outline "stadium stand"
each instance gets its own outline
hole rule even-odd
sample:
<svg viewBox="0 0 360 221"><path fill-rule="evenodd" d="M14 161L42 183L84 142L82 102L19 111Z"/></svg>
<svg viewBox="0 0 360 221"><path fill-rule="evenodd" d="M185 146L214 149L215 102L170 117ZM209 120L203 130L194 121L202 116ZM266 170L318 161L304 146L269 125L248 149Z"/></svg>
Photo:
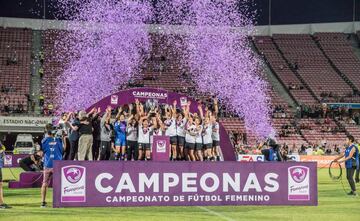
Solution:
<svg viewBox="0 0 360 221"><path fill-rule="evenodd" d="M259 52L274 72L293 96L298 102L302 103L306 103L308 104L317 102L307 89L306 89L304 84L301 82L290 68L277 49L272 40L271 36L257 36L254 40L255 46Z"/></svg>
<svg viewBox="0 0 360 221"><path fill-rule="evenodd" d="M8 113L9 112L25 112L28 108L28 99L30 88L30 81L31 71L30 67L31 63L32 37L32 31L28 29L12 28L0 28L0 85L1 89L0 96L1 111Z"/></svg>
<svg viewBox="0 0 360 221"><path fill-rule="evenodd" d="M341 33L316 33L314 36L319 43L321 47L334 65L335 65L342 74L344 74L355 87L355 89L360 89L360 80L359 76L360 70L360 61L357 56L353 52L353 50L348 39L348 35Z"/></svg>
<svg viewBox="0 0 360 221"><path fill-rule="evenodd" d="M274 41L278 46L280 51L288 61L292 67L302 78L305 82L315 94L318 99L322 101L332 102L341 101L352 101L352 99L347 99L347 97L353 93L352 89L339 75L332 67L311 36L307 34L299 34L295 35L291 34L275 34L273 37ZM323 81L326 77L327 81Z"/></svg>
<svg viewBox="0 0 360 221"><path fill-rule="evenodd" d="M352 82L358 88L360 83L355 74L359 72L359 61L352 51L344 33L321 33L313 36L301 34L274 34L273 37L267 36L258 36L253 38L254 45L258 53L262 57L293 99L300 105L307 105L315 109L320 107L319 101L326 101L333 102L338 101L357 102L358 97L353 96ZM360 137L360 130L358 126L344 121L338 121L331 119L326 119L321 115L319 120L305 114L302 119L296 121L295 107L291 107L273 88L269 80L265 78L269 83L268 92L271 98L272 110L272 122L278 133L277 138L278 142L298 149L304 145L317 145L320 140L326 140L327 144L338 145L342 143L346 133L352 134L356 137ZM198 93L195 89L189 73L181 72L178 64L176 51L168 46L164 48L163 43L166 37L155 34L151 34L153 44L151 54L142 69L142 75L124 87L137 87L142 86L160 88L187 94L197 99L207 100L210 96ZM29 75L31 48L31 30L15 29L1 29L1 47L8 50L1 50L2 63L0 71L4 72L5 68L13 68L19 71L22 80L15 84L16 92L1 93L2 108L4 104L4 98L10 96L14 101L10 101L12 107L22 101L27 107L25 94L29 92L30 79ZM42 44L44 56L43 68L44 72L42 80L42 94L45 98L44 108L52 104L52 100L56 95L53 89L56 85L56 78L63 69L64 63L55 62L51 55L57 38L61 35L63 31L45 30L42 34ZM241 135L243 144L249 146L255 146L258 142L253 134L246 132L244 121L227 113L225 109L221 109L220 121L228 133ZM16 49L19 59L16 67L6 65L8 56ZM20 45L18 39L11 37L12 41L8 40L10 35L4 33L11 33L17 36L22 36ZM1 75L1 81L8 85L4 79L11 79L14 75ZM16 46L7 47L7 42ZM341 72L337 73L334 66ZM351 82L344 82L348 78ZM346 77L340 77L342 73Z"/></svg>

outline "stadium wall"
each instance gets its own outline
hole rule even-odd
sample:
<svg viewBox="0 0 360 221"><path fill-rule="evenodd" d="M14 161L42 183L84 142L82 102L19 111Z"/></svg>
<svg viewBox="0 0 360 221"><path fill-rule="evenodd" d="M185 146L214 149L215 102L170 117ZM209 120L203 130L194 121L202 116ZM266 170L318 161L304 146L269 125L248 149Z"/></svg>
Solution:
<svg viewBox="0 0 360 221"><path fill-rule="evenodd" d="M290 25L278 25L256 26L256 35L268 35L285 33L292 34L312 34L318 32L334 32L353 33L360 30L360 21L355 21L353 22L345 22L323 23L294 24ZM70 21L51 20L45 19L21 18L0 17L0 26L3 27L28 28L36 30L57 29L66 29L67 25ZM166 26L154 24L148 24L149 32L154 33L158 33L165 29L171 29L173 33L183 33L189 31L189 27L179 26Z"/></svg>

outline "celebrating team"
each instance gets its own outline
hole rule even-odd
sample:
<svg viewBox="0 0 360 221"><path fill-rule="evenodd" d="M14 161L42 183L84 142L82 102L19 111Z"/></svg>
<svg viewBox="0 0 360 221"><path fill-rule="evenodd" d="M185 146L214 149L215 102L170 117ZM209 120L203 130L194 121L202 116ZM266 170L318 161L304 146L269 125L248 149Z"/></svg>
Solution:
<svg viewBox="0 0 360 221"><path fill-rule="evenodd" d="M64 159L72 160L76 159L81 160L151 160L152 144L154 136L164 135L170 137L170 160L204 161L205 160L211 161L220 160L220 145L219 124L217 120L218 110L218 104L215 98L213 108L207 107L203 110L203 106L200 102L197 108L197 112L191 114L190 109L191 102L185 102L179 109L175 100L172 105L158 105L156 100L149 100L144 104L137 100L132 104L122 106L114 110L109 105L106 109L104 114L100 117L101 110L94 108L88 114L81 110L78 114L70 113L64 113L59 123L61 129L58 135L62 136L65 144ZM111 119L113 114L116 114L115 120Z"/></svg>

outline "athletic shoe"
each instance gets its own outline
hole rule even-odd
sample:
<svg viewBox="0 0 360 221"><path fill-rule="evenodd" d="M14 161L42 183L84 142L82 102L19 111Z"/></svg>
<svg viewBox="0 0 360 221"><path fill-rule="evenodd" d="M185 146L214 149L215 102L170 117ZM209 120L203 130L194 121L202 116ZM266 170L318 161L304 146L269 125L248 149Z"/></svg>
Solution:
<svg viewBox="0 0 360 221"><path fill-rule="evenodd" d="M1 204L0 207L0 209L7 209L12 208L12 207L6 204Z"/></svg>
<svg viewBox="0 0 360 221"><path fill-rule="evenodd" d="M41 206L39 207L43 208L46 208L47 203L46 202L42 202Z"/></svg>
<svg viewBox="0 0 360 221"><path fill-rule="evenodd" d="M357 196L357 193L352 191L351 190L348 194L347 192L347 195L352 196Z"/></svg>

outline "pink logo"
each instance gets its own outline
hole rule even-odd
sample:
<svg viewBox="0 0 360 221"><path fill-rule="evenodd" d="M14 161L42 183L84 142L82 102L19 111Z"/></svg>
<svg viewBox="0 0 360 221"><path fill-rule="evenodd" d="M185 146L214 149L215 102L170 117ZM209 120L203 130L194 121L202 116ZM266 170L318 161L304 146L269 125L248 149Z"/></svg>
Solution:
<svg viewBox="0 0 360 221"><path fill-rule="evenodd" d="M117 105L118 103L118 96L116 95L111 95L111 104Z"/></svg>
<svg viewBox="0 0 360 221"><path fill-rule="evenodd" d="M309 169L307 167L303 167L299 166L298 167L294 167L290 168L290 174L292 178L295 182L300 183L304 181L307 176L308 172Z"/></svg>
<svg viewBox="0 0 360 221"><path fill-rule="evenodd" d="M11 161L12 160L12 156L10 155L5 155L5 160L7 161Z"/></svg>
<svg viewBox="0 0 360 221"><path fill-rule="evenodd" d="M63 173L68 182L72 183L73 184L78 182L82 177L84 173L84 168L82 167L73 166L69 167L64 167L63 169Z"/></svg>
<svg viewBox="0 0 360 221"><path fill-rule="evenodd" d="M157 142L157 144L159 147L160 148L164 148L166 142L163 140L161 140Z"/></svg>
<svg viewBox="0 0 360 221"><path fill-rule="evenodd" d="M166 141L164 140L158 140L156 143L157 148L157 152L166 152Z"/></svg>

